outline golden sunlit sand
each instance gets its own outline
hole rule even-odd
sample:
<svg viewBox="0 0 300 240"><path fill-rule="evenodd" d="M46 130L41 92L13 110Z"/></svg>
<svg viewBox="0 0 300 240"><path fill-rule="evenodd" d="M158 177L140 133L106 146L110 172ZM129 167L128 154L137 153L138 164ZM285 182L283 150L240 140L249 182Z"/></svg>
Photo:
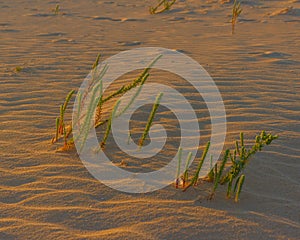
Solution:
<svg viewBox="0 0 300 240"><path fill-rule="evenodd" d="M148 8L157 1L120 0L116 1L5 1L0 1L0 193L0 239L211 239L298 239L300 231L300 187L299 183L300 139L300 1L241 1L243 10L237 21L233 36L231 24L232 1L209 1L195 0L177 1L170 10L160 14L151 15ZM67 93L72 89L77 89L89 72L98 53L105 59L122 51L138 47L162 47L182 52L199 62L209 73L218 87L223 98L227 116L227 133L225 147L230 147L242 130L248 140L263 130L279 135L279 139L252 158L245 171L246 177L239 203L225 199L226 189L220 186L213 201L206 201L208 185L202 184L183 192L171 185L155 192L142 194L128 194L111 189L92 177L79 158L75 150L67 152L56 150L62 145L50 143L55 133L55 119ZM176 76L162 71L154 70L149 80L184 87L194 105L200 104L197 109L201 124L201 151L209 137L209 115L204 103ZM167 142L164 152L157 161L138 162L116 151L113 156L115 163L132 171L150 171L159 167L167 161L167 156L177 151L177 145ZM112 89L135 78L139 72L132 72L117 81ZM168 128L176 139L175 124ZM137 120L136 130L142 129ZM70 120L71 107L66 117ZM164 119L166 125L174 122Z"/></svg>

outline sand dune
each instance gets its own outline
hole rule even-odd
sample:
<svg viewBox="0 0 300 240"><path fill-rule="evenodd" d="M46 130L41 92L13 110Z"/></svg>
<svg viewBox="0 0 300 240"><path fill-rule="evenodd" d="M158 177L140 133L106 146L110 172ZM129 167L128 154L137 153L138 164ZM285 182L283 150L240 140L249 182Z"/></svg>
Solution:
<svg viewBox="0 0 300 240"><path fill-rule="evenodd" d="M236 27L236 33L232 36L230 22L231 6L230 1L178 1L169 12L157 15L149 15L147 7L157 1L86 1L76 0L60 3L61 11L56 17L52 11L57 1L9 1L0 1L0 53L0 239L16 239L267 239L298 239L300 234L299 204L300 138L300 40L299 1L243 1L243 12ZM54 133L55 118L59 111L59 106L70 89L77 89L89 71L97 54L101 52L104 59L124 50L149 46L162 47L179 50L198 61L214 79L223 97L227 115L228 127L226 146L231 146L240 131L244 131L247 138L251 139L262 130L272 131L281 137L254 157L246 170L246 180L240 203L224 199L225 189L220 187L215 198L212 202L205 200L208 188L201 185L184 193L171 186L152 193L142 194L125 194L109 188L92 177L74 151L68 152L57 152L58 145L51 145L50 140ZM154 160L141 163L137 159L125 158L131 171L150 171L161 166L170 154L176 151L177 144L169 143L164 152ZM202 145L209 138L210 130L209 116L205 104L193 96L193 91L188 86L185 91L195 105L201 123ZM171 85L174 76L165 72L153 71L150 81L162 81ZM112 153L116 165L125 157L118 149ZM174 130L175 123L168 128L175 138L178 133ZM134 78L137 73L129 73L126 79Z"/></svg>

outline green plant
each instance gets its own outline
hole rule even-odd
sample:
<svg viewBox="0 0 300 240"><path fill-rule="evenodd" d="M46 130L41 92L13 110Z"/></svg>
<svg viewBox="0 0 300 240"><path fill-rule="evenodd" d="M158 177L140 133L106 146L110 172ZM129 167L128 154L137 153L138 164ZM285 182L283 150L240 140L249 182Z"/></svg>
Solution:
<svg viewBox="0 0 300 240"><path fill-rule="evenodd" d="M179 187L180 177L180 170L182 155L182 148L180 147L178 151L178 164L176 176L175 187L177 188Z"/></svg>
<svg viewBox="0 0 300 240"><path fill-rule="evenodd" d="M60 7L58 3L55 8L53 10L54 14L57 15L59 14Z"/></svg>
<svg viewBox="0 0 300 240"><path fill-rule="evenodd" d="M102 95L101 100L100 98L97 108L98 106L97 112L98 116L99 116L95 122L95 126L96 128L106 123L107 123L108 120L102 120L100 116L101 116L102 105L106 102L113 98L123 94L138 86L139 85L143 85L148 78L150 69L151 69L156 62L163 56L161 55L160 55L154 59L143 71L140 75L129 84L128 85L124 85L116 91L112 93L108 96L104 98ZM130 102L129 103L120 114L125 112L137 97L141 90L141 87L132 98Z"/></svg>
<svg viewBox="0 0 300 240"><path fill-rule="evenodd" d="M92 95L91 100L88 107L87 108L87 112L84 117L84 123L81 125L78 126L80 127L79 134L79 139L83 136L80 143L81 143L80 151L81 151L86 141L89 131L91 128L91 121L96 109L98 103L101 96L99 93L100 92L101 94L102 90L102 79L99 80L101 81L97 84L99 85L94 85L92 92ZM97 96L96 98L97 94L99 94L98 97Z"/></svg>
<svg viewBox="0 0 300 240"><path fill-rule="evenodd" d="M187 157L185 168L185 170L183 174L182 181L183 182L182 185L184 189L185 187L185 186L188 181L188 167L189 167L192 156L192 152L189 152L188 156Z"/></svg>
<svg viewBox="0 0 300 240"><path fill-rule="evenodd" d="M129 102L123 109L116 117L121 116L133 103L140 93L145 82L148 78L150 74L148 73L146 73L142 78L141 83L140 81L140 85L135 93L131 98Z"/></svg>
<svg viewBox="0 0 300 240"><path fill-rule="evenodd" d="M243 184L245 179L245 175L240 175L236 182L236 184L234 190L234 192L236 192L235 198L235 202L238 202L239 200L239 196L242 189Z"/></svg>
<svg viewBox="0 0 300 240"><path fill-rule="evenodd" d="M211 169L207 176L202 179L209 182L213 182L212 192L208 197L209 201L214 198L216 190L220 184L222 185L227 184L227 192L226 194L227 198L231 198L231 194L235 194L234 202L239 202L239 197L244 183L245 177L243 171L250 159L255 153L262 150L264 146L271 144L273 140L277 139L279 137L277 135L267 134L264 130L260 134L255 137L255 141L254 145L250 148L246 148L244 141L244 135L242 131L240 134L240 140L235 142L235 149L231 150L227 149L224 154L222 162L220 163L219 170L217 164ZM196 173L187 187L182 190L185 191L191 186L196 184L198 180L200 171L203 164L204 159L207 153L209 146L209 142L199 162L199 164ZM231 159L231 165L228 171L224 172L226 164ZM232 191L233 182L234 183L234 187Z"/></svg>
<svg viewBox="0 0 300 240"><path fill-rule="evenodd" d="M215 165L215 170L216 168L214 176L214 184L212 192L210 196L209 195L209 199L212 199L219 184L219 182L221 178L225 165L228 159L229 154L229 150L227 149L225 152L223 159L220 166L219 171L217 171L217 165Z"/></svg>
<svg viewBox="0 0 300 240"><path fill-rule="evenodd" d="M60 107L60 114L59 118L56 118L56 133L54 138L52 138L52 143L58 141L59 135L64 137L64 147L62 148L66 149L69 147L67 139L72 130L72 128L70 127L66 127L64 118L65 112L70 101L75 91L73 90L71 90L68 94L65 100L64 105L63 103Z"/></svg>
<svg viewBox="0 0 300 240"><path fill-rule="evenodd" d="M16 66L15 68L15 72L18 73L22 71L23 69L24 68L20 66Z"/></svg>
<svg viewBox="0 0 300 240"><path fill-rule="evenodd" d="M152 14L156 14L161 13L165 11L170 10L171 6L177 1L175 0L159 0L157 5L154 7L150 7L149 11L151 15Z"/></svg>
<svg viewBox="0 0 300 240"><path fill-rule="evenodd" d="M232 27L232 34L234 34L235 28L235 26L237 22L237 20L242 11L241 4L238 0L234 0L232 11L232 21L231 19Z"/></svg>
<svg viewBox="0 0 300 240"><path fill-rule="evenodd" d="M255 137L255 142L253 146L251 148L247 149L244 144L244 135L241 131L240 136L240 142L238 141L235 142L235 149L230 152L229 155L232 165L227 173L220 180L220 184L223 184L228 183L227 190L227 197L230 198L232 193L232 188L233 182L236 178L236 182L235 185L237 185L239 178L240 173L241 173L249 161L250 157L254 155L257 152L262 150L264 146L271 144L273 140L277 139L279 137L276 135L268 134L264 131L263 130L260 134ZM235 193L236 188L236 186L234 191Z"/></svg>
<svg viewBox="0 0 300 240"><path fill-rule="evenodd" d="M210 169L211 169L206 178L204 179L209 182L213 182L215 177L217 174L217 165L216 163L213 167L212 163L212 159L213 157L211 154L210 163Z"/></svg>
<svg viewBox="0 0 300 240"><path fill-rule="evenodd" d="M205 149L202 154L202 156L200 160L195 174L191 181L183 190L184 191L185 191L190 187L197 184L199 178L199 174L205 159L210 146L210 142L208 142Z"/></svg>
<svg viewBox="0 0 300 240"><path fill-rule="evenodd" d="M101 145L102 149L105 145L108 137L111 130L111 127L113 119L115 118L116 112L120 104L120 100L118 100L115 104L112 112L108 121L108 122L105 134L101 143Z"/></svg>
<svg viewBox="0 0 300 240"><path fill-rule="evenodd" d="M158 110L159 104L160 106L160 101L163 95L163 93L159 93L156 98L155 102L152 108L152 110L150 114L145 128L141 138L139 141L139 145L140 147L143 146L144 141L149 132L151 126L155 115L157 110Z"/></svg>
<svg viewBox="0 0 300 240"><path fill-rule="evenodd" d="M99 63L100 57L99 53L92 67L91 78L92 79L88 82L88 86L85 92L78 92L77 99L77 111L75 117L75 123L79 128L79 137L78 137L81 141L81 150L86 140L91 126L96 128L104 124L109 122L111 118L107 119L101 119L101 112L103 104L108 101L114 97L121 95L127 92L136 87L139 87L125 108L115 117L119 116L127 110L137 97L141 91L143 85L149 76L149 71L153 66L162 56L161 54L153 60L143 71L140 75L129 84L123 86L118 90L112 93L106 97L103 96L103 86L102 79L109 67L106 65L102 68L100 73L97 67ZM65 144L62 150L67 150L69 145L74 142L71 138L69 142L67 140L72 132L72 124L68 125L65 124L64 119L66 108L75 90L72 90L68 95L64 104L60 108L60 117L56 121L56 130L55 137L52 138L52 143L58 142L59 136L64 136ZM89 92L92 92L92 96L88 106L84 106L87 97ZM94 127L90 124L93 116L95 116ZM106 140L104 139L104 145ZM81 110L85 109L86 111Z"/></svg>

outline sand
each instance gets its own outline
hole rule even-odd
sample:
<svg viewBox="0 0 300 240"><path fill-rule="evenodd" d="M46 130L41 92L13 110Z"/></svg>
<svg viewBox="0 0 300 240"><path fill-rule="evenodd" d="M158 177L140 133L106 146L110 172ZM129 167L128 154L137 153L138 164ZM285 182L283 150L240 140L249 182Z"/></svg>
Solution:
<svg viewBox="0 0 300 240"><path fill-rule="evenodd" d="M298 239L300 232L300 187L299 183L300 139L299 115L300 105L300 1L242 1L243 12L236 27L236 33L232 36L230 22L231 4L226 1L178 1L169 12L157 15L150 15L147 8L156 1L121 0L117 1L5 1L0 1L0 131L0 239L225 239ZM179 50L199 62L214 79L223 97L227 115L228 128L225 146L230 147L240 131L244 131L247 139L251 139L262 130L277 134L281 137L252 159L245 172L246 176L245 184L239 204L225 198L225 189L221 186L214 201L204 199L207 189L206 185L190 189L184 193L171 186L151 193L141 194L127 194L109 188L92 177L75 152L57 152L58 145L51 145L50 141L54 133L55 118L59 111L59 106L70 89L77 89L89 71L98 53L101 52L104 59L124 50L132 49L138 47L162 47ZM131 170L154 169L162 163L148 161L139 166L138 161L126 158L117 152L114 157L116 163L125 160ZM201 109L201 101L196 98L200 102L199 113L202 118L203 145L209 136L209 123L207 111ZM171 75L154 71L152 80L167 82ZM56 17L51 11L58 2L62 8ZM177 145L169 145L164 155L170 155ZM137 75L132 73L127 76L125 80ZM16 67L21 67L21 71L16 71Z"/></svg>

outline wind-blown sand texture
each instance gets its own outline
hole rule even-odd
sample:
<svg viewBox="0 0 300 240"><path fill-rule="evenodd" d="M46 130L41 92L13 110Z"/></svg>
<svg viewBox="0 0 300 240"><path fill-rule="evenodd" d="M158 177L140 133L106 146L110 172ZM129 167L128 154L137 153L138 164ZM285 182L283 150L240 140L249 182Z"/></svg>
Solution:
<svg viewBox="0 0 300 240"><path fill-rule="evenodd" d="M122 0L114 1L61 1L59 15L54 15L52 10L59 1L5 1L0 1L0 193L0 239L8 240L13 239L298 239L300 235L299 187L300 157L300 1L242 1L243 10L236 27L235 34L231 35L230 17L232 4L227 1L206 1L194 0L178 1L169 12L157 15L149 15L148 7L157 1ZM145 194L126 194L110 189L93 178L85 168L75 152L55 152L59 145L51 145L50 140L54 133L55 118L59 111L59 106L70 89L77 89L89 71L98 53L102 53L104 59L124 50L148 46L163 47L182 51L200 63L210 73L220 90L226 107L228 126L226 146L232 146L232 141L237 138L240 131L244 131L247 139L251 139L263 129L278 134L280 138L254 157L245 172L246 178L240 202L236 204L232 201L225 199L225 188L220 187L213 202L205 200L207 186L192 188L184 193L170 186L156 192ZM203 125L203 145L209 136L207 111L198 109ZM133 171L138 164L115 153L115 163L125 160ZM160 82L167 82L171 75L154 71L154 79ZM142 163L142 168L146 170L157 167L155 161ZM127 81L137 75L132 73L126 76ZM170 144L168 155L176 148ZM22 71L15 71L19 65ZM191 100L202 102L196 98Z"/></svg>

